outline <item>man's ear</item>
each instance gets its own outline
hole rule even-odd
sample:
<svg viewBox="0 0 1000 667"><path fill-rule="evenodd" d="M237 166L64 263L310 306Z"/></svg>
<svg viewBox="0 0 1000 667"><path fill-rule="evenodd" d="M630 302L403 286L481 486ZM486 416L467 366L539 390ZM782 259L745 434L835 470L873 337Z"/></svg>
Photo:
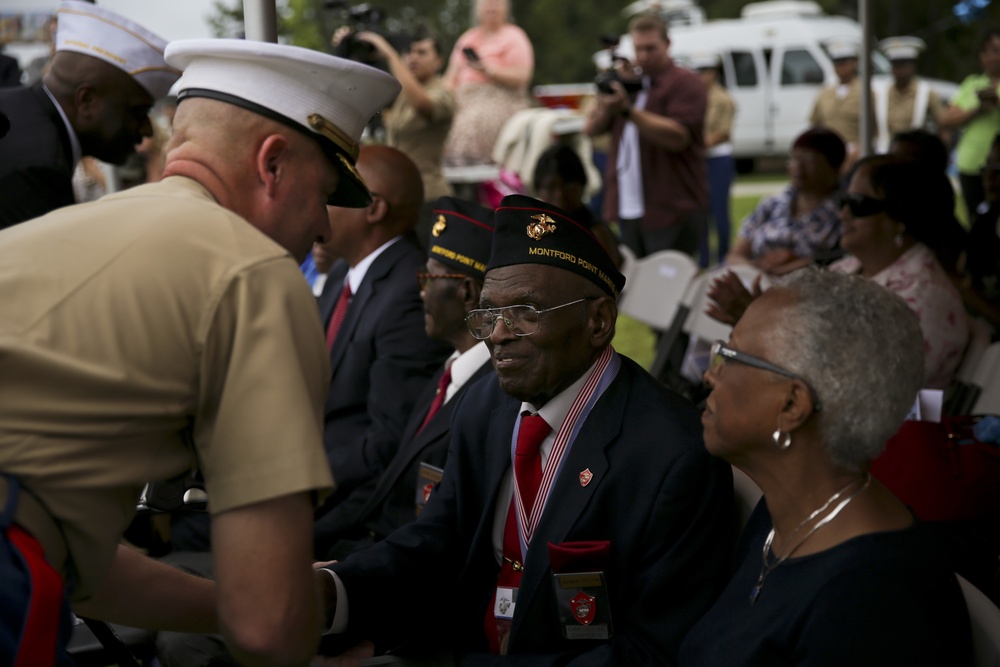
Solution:
<svg viewBox="0 0 1000 667"><path fill-rule="evenodd" d="M381 196L373 195L371 204L367 207L366 214L366 222L369 224L376 224L380 222L387 216L389 209L388 203Z"/></svg>
<svg viewBox="0 0 1000 667"><path fill-rule="evenodd" d="M73 103L74 119L78 125L89 126L98 112L98 106L101 100L100 92L91 83L84 83L77 86L73 92Z"/></svg>
<svg viewBox="0 0 1000 667"><path fill-rule="evenodd" d="M601 296L594 301L590 310L589 330L593 345L597 348L602 348L610 344L615 332L615 326L617 318L617 305L615 299L609 296Z"/></svg>
<svg viewBox="0 0 1000 667"><path fill-rule="evenodd" d="M257 177L259 181L263 186L269 198L273 199L277 197L278 189L289 176L287 170L287 160L289 153L289 144L287 139L279 134L272 134L265 137L258 148L254 157Z"/></svg>
<svg viewBox="0 0 1000 667"><path fill-rule="evenodd" d="M463 301L466 312L479 308L481 289L481 283L470 277L466 277L462 282L463 297Z"/></svg>

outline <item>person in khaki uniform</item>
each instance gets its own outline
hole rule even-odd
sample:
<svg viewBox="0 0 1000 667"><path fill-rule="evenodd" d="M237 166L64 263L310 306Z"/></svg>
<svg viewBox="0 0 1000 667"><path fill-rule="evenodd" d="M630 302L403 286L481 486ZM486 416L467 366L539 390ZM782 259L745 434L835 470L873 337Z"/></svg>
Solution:
<svg viewBox="0 0 1000 667"><path fill-rule="evenodd" d="M736 109L733 99L718 80L721 61L717 53L698 54L692 59L691 67L697 71L708 91L707 107L704 128L706 155L708 170L710 206L717 233L717 257L720 263L729 251L731 228L729 211L730 203L730 192L735 168L731 135ZM700 243L700 265L704 268L710 265L707 225L702 228Z"/></svg>
<svg viewBox="0 0 1000 667"><path fill-rule="evenodd" d="M860 155L860 135L861 93L857 67L858 59L858 45L852 42L842 41L830 41L826 45L838 78L838 82L821 90L817 97L809 119L813 126L824 127L837 132L842 138L847 146L847 156L842 167L842 173L846 173Z"/></svg>
<svg viewBox="0 0 1000 667"><path fill-rule="evenodd" d="M936 127L940 122L944 109L940 98L927 82L916 77L916 63L918 55L927 47L923 41L915 37L890 37L879 42L878 47L890 61L892 66L893 81L875 90L875 116L878 141L878 152L883 153L888 151L891 139L898 133L913 129L925 129L931 120ZM946 135L941 138L947 144L949 139Z"/></svg>
<svg viewBox="0 0 1000 667"><path fill-rule="evenodd" d="M322 448L322 407L330 369L314 300L297 267L313 243L331 235L326 204L364 206L372 198L354 168L360 135L367 120L399 91L392 77L363 65L295 47L230 40L192 40L168 45L165 61L185 71L163 180L52 213L0 233L0 290L7 296L0 321L0 497L0 607L7 612L0 621L0 664L49 665L69 660L57 630L70 627L66 598L80 615L147 628L223 633L241 664L307 664L318 643L320 616L311 564L313 505L333 486ZM181 475L197 465L203 473L212 517L216 585L155 562L119 543L144 483Z"/></svg>

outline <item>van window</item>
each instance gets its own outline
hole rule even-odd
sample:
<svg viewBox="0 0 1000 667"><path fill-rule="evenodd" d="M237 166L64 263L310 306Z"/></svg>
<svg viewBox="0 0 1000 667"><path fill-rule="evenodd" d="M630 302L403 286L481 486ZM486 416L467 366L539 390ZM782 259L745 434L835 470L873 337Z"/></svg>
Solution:
<svg viewBox="0 0 1000 667"><path fill-rule="evenodd" d="M795 49L784 52L781 71L781 85L820 84L824 82L824 75L821 67L809 51L802 49Z"/></svg>
<svg viewBox="0 0 1000 667"><path fill-rule="evenodd" d="M739 87L748 87L757 85L757 74L756 67L752 53L736 51L732 51L731 54L735 79L735 85Z"/></svg>

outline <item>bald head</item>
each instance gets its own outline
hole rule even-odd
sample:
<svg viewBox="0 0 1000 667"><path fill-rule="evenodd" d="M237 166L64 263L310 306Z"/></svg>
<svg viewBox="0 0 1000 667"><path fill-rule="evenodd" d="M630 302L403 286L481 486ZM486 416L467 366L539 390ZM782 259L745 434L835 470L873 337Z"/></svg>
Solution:
<svg viewBox="0 0 1000 667"><path fill-rule="evenodd" d="M383 222L395 234L406 232L413 228L419 219L420 208L423 201L423 187L421 175L415 163L403 153L393 148L379 145L362 146L356 166L372 193L383 199L389 207Z"/></svg>
<svg viewBox="0 0 1000 667"><path fill-rule="evenodd" d="M43 79L64 112L78 137L84 155L90 155L113 164L122 164L145 136L152 136L152 127L147 115L154 101L148 92L126 72L102 60L84 54L63 51L55 54L50 67Z"/></svg>

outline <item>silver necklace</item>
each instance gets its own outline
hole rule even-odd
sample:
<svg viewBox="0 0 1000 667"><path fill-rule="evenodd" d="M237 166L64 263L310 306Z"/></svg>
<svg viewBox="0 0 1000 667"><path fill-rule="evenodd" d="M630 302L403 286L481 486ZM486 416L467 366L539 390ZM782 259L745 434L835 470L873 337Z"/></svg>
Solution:
<svg viewBox="0 0 1000 667"><path fill-rule="evenodd" d="M871 479L870 474L866 473L863 484L847 496L826 516L818 522L782 556L778 557L772 562L769 558L776 529L772 528L769 532L762 548L762 567L756 583L751 590L750 599L751 606L759 597L764 581L770 573L784 562L810 537L817 531L829 523L859 494L869 486ZM789 537L789 541L809 522L817 517L839 499L860 480L855 479L834 494L820 507L814 511L798 524Z"/></svg>

